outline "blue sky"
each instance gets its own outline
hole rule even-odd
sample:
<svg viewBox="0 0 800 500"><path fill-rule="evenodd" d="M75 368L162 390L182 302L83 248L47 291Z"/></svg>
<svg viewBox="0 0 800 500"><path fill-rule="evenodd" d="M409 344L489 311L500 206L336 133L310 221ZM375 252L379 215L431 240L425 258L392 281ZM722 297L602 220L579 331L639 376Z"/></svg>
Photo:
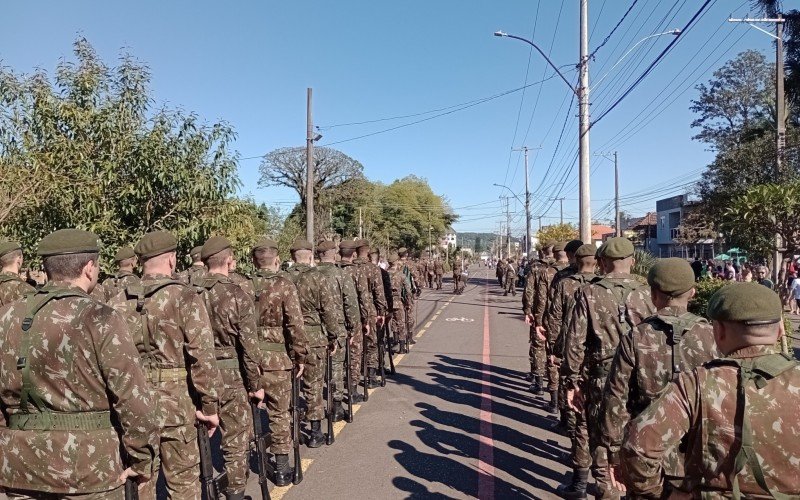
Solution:
<svg viewBox="0 0 800 500"><path fill-rule="evenodd" d="M337 142L430 117L435 113L356 126L331 126L427 112L500 94L552 76L542 59L523 42L491 36L497 29L534 39L572 80L578 56L578 0L436 1L377 2L367 0L271 2L145 1L130 2L9 2L0 21L0 63L26 73L39 66L51 72L61 57L71 57L71 44L79 34L87 38L107 62L115 61L124 48L151 67L152 89L156 101L196 112L208 121L228 120L239 134L235 145L243 158L258 156L278 147L304 145L306 87L314 87L314 122L321 127L323 145L330 143L363 163L367 177L386 182L411 174L427 178L436 192L445 195L462 219L455 227L460 231L496 231L505 216L499 183L524 192L522 159L511 147L542 147L531 153L530 179L534 217L542 216L544 225L559 219L559 198L564 198L564 219L573 222L577 215L577 117L565 84L557 78L428 121L353 141ZM697 177L712 155L692 139L690 100L697 93L692 89L728 59L751 47L773 54L769 38L746 26L724 22L730 14L746 15L749 3L738 0L715 0L704 15L638 88L591 131L593 153L619 151L623 209L637 216L654 209L656 197L681 193L683 185ZM639 0L623 23L597 54L590 68L591 81L598 81L631 46L648 35L684 26L701 2ZM599 116L673 38L667 35L650 39L637 47L591 94L592 116ZM590 0L590 51L598 47L634 0ZM241 160L242 193L289 211L297 197L289 189L257 187L259 159ZM613 197L613 164L599 156L592 158L592 205L594 216L610 220L609 200ZM521 203L511 199L512 229L522 235L524 219Z"/></svg>

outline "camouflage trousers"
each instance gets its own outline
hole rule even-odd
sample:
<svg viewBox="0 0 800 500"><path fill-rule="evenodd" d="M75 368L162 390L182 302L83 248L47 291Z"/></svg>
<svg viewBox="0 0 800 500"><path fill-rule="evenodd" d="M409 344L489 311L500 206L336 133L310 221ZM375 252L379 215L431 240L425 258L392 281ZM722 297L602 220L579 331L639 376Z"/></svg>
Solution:
<svg viewBox="0 0 800 500"><path fill-rule="evenodd" d="M414 335L416 324L416 312L417 302L415 298L411 298L408 302L405 307L405 312L406 330L405 332L407 340L411 340Z"/></svg>
<svg viewBox="0 0 800 500"><path fill-rule="evenodd" d="M515 276L511 276L506 278L504 288L506 293L511 293L512 295L516 295L516 278Z"/></svg>
<svg viewBox="0 0 800 500"><path fill-rule="evenodd" d="M389 324L394 340L405 342L407 338L406 333L406 327L407 323L405 317L406 313L406 309L402 308L403 309L394 309L390 314L391 318Z"/></svg>
<svg viewBox="0 0 800 500"><path fill-rule="evenodd" d="M536 332L535 327L531 326L530 329L530 345L529 356L533 372L534 375L544 377L546 373L547 363L547 356L546 341L539 336Z"/></svg>
<svg viewBox="0 0 800 500"><path fill-rule="evenodd" d="M370 331L364 338L364 344L363 348L367 351L366 355L368 368L378 368L378 351L377 344L378 338L377 334L378 330L377 324L375 318L371 318L369 323Z"/></svg>
<svg viewBox="0 0 800 500"><path fill-rule="evenodd" d="M428 288L433 289L434 275L429 273L429 274L426 275L427 280L427 284Z"/></svg>
<svg viewBox="0 0 800 500"><path fill-rule="evenodd" d="M441 274L436 274L435 277L435 282L436 288L437 290L441 290L442 286L443 275Z"/></svg>
<svg viewBox="0 0 800 500"><path fill-rule="evenodd" d="M305 366L303 374L303 394L307 407L306 417L309 421L322 420L325 415L325 407L323 399L323 391L327 366L327 346L309 348L308 362Z"/></svg>
<svg viewBox="0 0 800 500"><path fill-rule="evenodd" d="M353 383L357 384L360 379L362 367L362 357L365 346L365 334L362 332L355 332L352 338L352 342L349 347L350 351L350 371Z"/></svg>
<svg viewBox="0 0 800 500"><path fill-rule="evenodd" d="M44 493L34 491L10 489L5 491L7 498L12 499L35 500L125 500L125 493L123 487L119 487L113 490L98 493L78 494Z"/></svg>
<svg viewBox="0 0 800 500"><path fill-rule="evenodd" d="M547 382L547 391L558 391L560 384L560 376L559 374L562 360L554 355L553 347L550 343L546 343L545 347Z"/></svg>
<svg viewBox="0 0 800 500"><path fill-rule="evenodd" d="M606 377L595 377L586 382L586 414L588 425L589 448L592 456L592 473L597 485L597 499L620 499L620 492L613 489L608 472L608 455L607 450L601 443L600 414Z"/></svg>
<svg viewBox="0 0 800 500"><path fill-rule="evenodd" d="M238 368L222 368L220 371L223 384L220 394L220 406L219 411L221 434L221 448L228 479L228 493L234 493L243 492L246 486L249 470L249 445L253 431L252 415L246 391Z"/></svg>
<svg viewBox="0 0 800 500"><path fill-rule="evenodd" d="M573 415L571 424L570 433L571 446L570 455L572 467L576 469L586 469L591 467L592 463L592 457L590 452L588 431L585 411L581 412L568 411Z"/></svg>
<svg viewBox="0 0 800 500"><path fill-rule="evenodd" d="M276 454L289 454L292 448L291 428L292 424L290 406L291 402L292 370L265 371L261 377L261 385L265 392L265 400L269 423L269 431L271 435L271 453ZM306 364L306 369L310 369Z"/></svg>
<svg viewBox="0 0 800 500"><path fill-rule="evenodd" d="M348 339L344 337L338 340L338 347L331 357L332 365L332 374L333 396L334 401L343 401L346 389L345 368L346 354L345 349L348 349Z"/></svg>

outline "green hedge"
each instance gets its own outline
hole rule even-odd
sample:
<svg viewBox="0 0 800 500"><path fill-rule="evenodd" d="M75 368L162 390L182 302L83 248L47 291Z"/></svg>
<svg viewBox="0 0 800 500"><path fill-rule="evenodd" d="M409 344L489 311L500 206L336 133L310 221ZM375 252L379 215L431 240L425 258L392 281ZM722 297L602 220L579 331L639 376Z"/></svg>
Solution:
<svg viewBox="0 0 800 500"><path fill-rule="evenodd" d="M696 294L689 304L689 311L695 314L706 317L707 308L710 297L718 290L729 283L723 280L713 279L705 279L696 283Z"/></svg>

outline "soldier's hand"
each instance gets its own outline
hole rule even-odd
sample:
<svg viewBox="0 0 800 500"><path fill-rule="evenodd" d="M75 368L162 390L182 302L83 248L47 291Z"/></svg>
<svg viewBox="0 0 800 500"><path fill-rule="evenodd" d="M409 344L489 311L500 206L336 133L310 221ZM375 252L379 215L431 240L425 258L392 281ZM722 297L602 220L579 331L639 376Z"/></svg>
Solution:
<svg viewBox="0 0 800 500"><path fill-rule="evenodd" d="M356 337L353 336L349 337L347 342L348 346L352 346L355 340L355 338Z"/></svg>
<svg viewBox="0 0 800 500"><path fill-rule="evenodd" d="M546 334L545 336L546 331L544 327L540 326L537 326L536 329L537 336L542 340L546 340Z"/></svg>
<svg viewBox="0 0 800 500"><path fill-rule="evenodd" d="M334 341L332 344L331 351L331 355L335 355L338 350L338 342Z"/></svg>
<svg viewBox="0 0 800 500"><path fill-rule="evenodd" d="M609 471L608 471L611 483L613 488L625 494L626 488L623 482L620 468L617 466L609 465Z"/></svg>
<svg viewBox="0 0 800 500"><path fill-rule="evenodd" d="M365 335L369 335L371 329L369 324L365 324L363 330Z"/></svg>
<svg viewBox="0 0 800 500"><path fill-rule="evenodd" d="M532 314L526 314L525 317L525 323L530 326L531 325L533 324L534 320L534 318Z"/></svg>
<svg viewBox="0 0 800 500"><path fill-rule="evenodd" d="M124 483L130 478L134 479L140 485L151 478L148 476L141 475L133 471L132 467L127 467L122 473L119 477L119 480Z"/></svg>
<svg viewBox="0 0 800 500"><path fill-rule="evenodd" d="M297 367L297 373L295 376L295 378L299 379L302 377L304 370L305 365L303 364L298 364Z"/></svg>
<svg viewBox="0 0 800 500"><path fill-rule="evenodd" d="M208 431L208 436L210 437L214 434L216 430L219 425L219 418L217 414L210 415L206 415L201 412L203 411L196 410L196 418L203 423L206 427Z"/></svg>
<svg viewBox="0 0 800 500"><path fill-rule="evenodd" d="M260 403L264 400L265 394L265 392L263 388L262 388L258 390L257 391L248 393L248 394L250 398L255 400L259 403L259 407L261 406Z"/></svg>
<svg viewBox="0 0 800 500"><path fill-rule="evenodd" d="M377 316L376 319L376 325L379 327L383 326L385 320L385 316Z"/></svg>
<svg viewBox="0 0 800 500"><path fill-rule="evenodd" d="M567 401L570 408L577 412L583 412L583 395L579 388L567 389Z"/></svg>

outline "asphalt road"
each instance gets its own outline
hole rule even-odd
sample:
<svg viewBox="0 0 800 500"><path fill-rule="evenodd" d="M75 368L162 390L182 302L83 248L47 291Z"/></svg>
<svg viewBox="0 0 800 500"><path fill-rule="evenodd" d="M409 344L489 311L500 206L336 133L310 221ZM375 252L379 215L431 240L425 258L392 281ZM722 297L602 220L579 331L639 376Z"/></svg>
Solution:
<svg viewBox="0 0 800 500"><path fill-rule="evenodd" d="M372 391L369 401L358 408L353 423L337 426L336 443L312 451L303 446L305 478L299 485L271 490L273 499L417 498L422 499L467 498L557 498L553 493L556 485L564 479L567 468L560 463L569 441L545 429L553 422L544 412L545 400L530 395L525 377L528 364L527 330L520 311L521 295L504 297L490 269L475 267L464 295L454 296L449 282L441 293L425 289L419 303L417 343L407 355L396 357L398 373L384 388ZM247 493L257 498L255 477Z"/></svg>

